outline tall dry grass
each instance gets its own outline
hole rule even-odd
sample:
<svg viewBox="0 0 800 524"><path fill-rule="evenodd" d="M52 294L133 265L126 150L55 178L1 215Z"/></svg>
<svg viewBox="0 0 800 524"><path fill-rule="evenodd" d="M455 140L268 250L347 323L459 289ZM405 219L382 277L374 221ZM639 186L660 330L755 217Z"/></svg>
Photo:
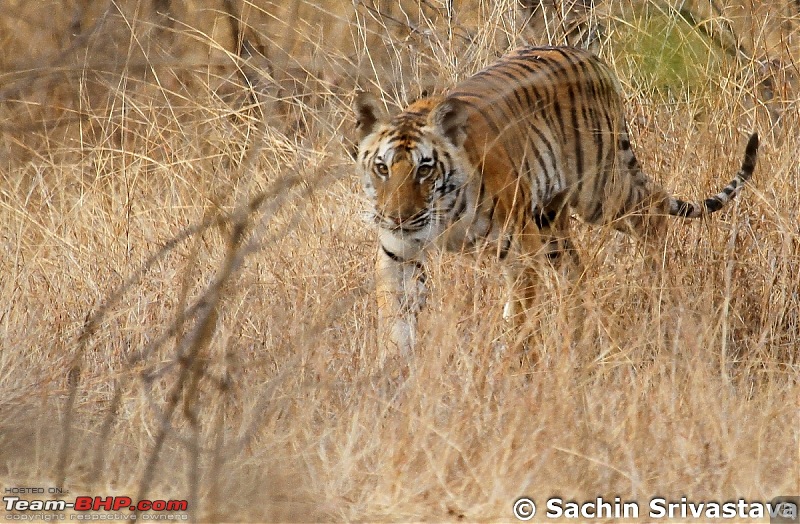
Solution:
<svg viewBox="0 0 800 524"><path fill-rule="evenodd" d="M747 64L727 59L659 3L645 16L641 3L625 2L621 11L605 13L601 54L621 73L638 157L652 176L682 196L703 196L726 183L738 166L747 132L757 128L764 138L756 174L737 202L708 221L673 222L660 272L645 265L638 246L610 231L575 225L586 273L573 290L557 274L547 278L532 316L533 344L544 356L541 367L520 369L517 356L505 351L504 288L497 263L449 254L431 256L431 297L421 322L422 342L406 361L377 351L373 290L374 231L361 217L367 205L352 174L349 102L357 86L385 92L389 101L401 103L470 75L515 42L545 42L527 30L513 3L476 0L464 6L388 2L259 4L224 2L204 10L200 3L53 4L48 11L11 1L4 28L0 221L0 485L65 487L71 494L188 499L194 521L513 520L511 505L521 495L587 500L600 496L645 502L654 495L695 500L767 499L799 493L798 368L800 250L797 115L787 111L773 128ZM692 70L653 71L653 41L668 46L687 39ZM583 337L574 337L573 292L583 305ZM666 24L678 28L667 37L652 34ZM34 50L28 38L46 36Z"/></svg>

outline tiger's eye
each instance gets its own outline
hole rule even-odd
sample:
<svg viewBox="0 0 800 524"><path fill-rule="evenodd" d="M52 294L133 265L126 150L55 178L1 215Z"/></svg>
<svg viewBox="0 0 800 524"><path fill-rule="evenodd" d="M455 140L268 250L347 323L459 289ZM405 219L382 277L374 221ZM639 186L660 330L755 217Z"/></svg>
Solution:
<svg viewBox="0 0 800 524"><path fill-rule="evenodd" d="M432 167L427 165L422 165L424 166L419 166L417 169L417 178L419 179L423 179L427 177L431 174L432 170Z"/></svg>
<svg viewBox="0 0 800 524"><path fill-rule="evenodd" d="M384 177L388 175L388 167L386 164L382 163L376 163L375 165L375 169L379 175Z"/></svg>

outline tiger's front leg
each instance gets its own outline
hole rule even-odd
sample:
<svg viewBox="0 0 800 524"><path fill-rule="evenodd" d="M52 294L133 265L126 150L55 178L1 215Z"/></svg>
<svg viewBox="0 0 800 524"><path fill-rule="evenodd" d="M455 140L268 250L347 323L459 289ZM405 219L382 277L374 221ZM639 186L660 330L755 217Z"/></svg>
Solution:
<svg viewBox="0 0 800 524"><path fill-rule="evenodd" d="M531 327L529 315L536 298L536 294L539 290L540 279L537 268L532 266L519 266L515 264L505 266L504 271L510 295L503 309L503 318L511 326L512 345L515 353L519 354L521 363L527 366L537 364L540 356L530 348Z"/></svg>
<svg viewBox="0 0 800 524"><path fill-rule="evenodd" d="M527 221L516 235L514 251L506 262L504 270L510 294L509 299L503 310L503 318L512 325L513 346L520 356L522 364L529 366L537 364L541 356L529 347L530 331L531 327L529 317L539 289L540 279L539 273L544 251L543 241L541 233L532 221Z"/></svg>
<svg viewBox="0 0 800 524"><path fill-rule="evenodd" d="M376 263L376 294L378 310L378 336L379 346L387 350L388 355L399 354L406 356L412 351L417 339L417 317L425 303L427 294L425 270L421 260L422 252L409 256L408 250L401 251L402 255L392 250L397 246L387 246L383 240L379 245Z"/></svg>

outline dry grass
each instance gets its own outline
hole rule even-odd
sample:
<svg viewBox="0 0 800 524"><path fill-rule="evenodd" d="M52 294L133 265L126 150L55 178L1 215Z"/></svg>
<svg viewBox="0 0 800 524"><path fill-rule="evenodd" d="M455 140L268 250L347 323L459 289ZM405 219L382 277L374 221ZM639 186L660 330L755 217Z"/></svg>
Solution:
<svg viewBox="0 0 800 524"><path fill-rule="evenodd" d="M373 233L360 215L367 206L352 175L349 104L356 85L386 90L390 99L406 100L474 72L513 42L531 41L509 3L476 1L459 13L429 5L419 15L410 1L380 17L367 1L355 11L335 3L327 12L300 1L281 11L249 5L235 12L248 39L260 43L269 57L243 69L249 78L262 77L253 90L244 85L235 49L219 35L224 16L204 11L191 28L192 1L167 31L144 12L86 14L87 38L63 42L74 4L34 13L11 1L23 23L7 24L2 79L0 196L0 478L2 486L63 486L72 493L189 499L193 519L253 521L387 520L512 520L511 505L518 496L640 500L659 496L697 500L764 499L800 493L798 400L800 147L797 115L785 113L780 130L770 128L746 73L718 56L687 79L658 77L624 51L632 31L647 31L652 23L636 17L607 19L611 33L601 52L619 71L629 96L631 125L639 158L650 174L680 195L699 196L721 187L736 170L748 130L757 128L765 138L754 181L732 207L707 221L673 223L661 273L646 267L637 247L615 233L576 226L588 272L577 292L585 307L584 338L572 340L571 292L557 277L548 280L533 318L535 344L545 355L543 367L521 371L504 346L502 279L495 263L446 254L431 257L432 295L422 323L423 341L410 362L377 353L372 287ZM49 33L49 51L23 45L25 34ZM98 50L122 34L127 39L103 56ZM33 57L43 66L24 72Z"/></svg>

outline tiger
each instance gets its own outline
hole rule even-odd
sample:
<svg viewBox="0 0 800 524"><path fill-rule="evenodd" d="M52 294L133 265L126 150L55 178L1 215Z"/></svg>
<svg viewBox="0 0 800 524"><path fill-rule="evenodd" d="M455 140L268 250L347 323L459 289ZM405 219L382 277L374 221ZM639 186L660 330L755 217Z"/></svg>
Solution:
<svg viewBox="0 0 800 524"><path fill-rule="evenodd" d="M458 252L486 253L502 262L510 294L502 315L519 327L533 303L541 261L557 266L580 267L580 260L569 233L569 221L574 214L587 224L608 225L643 241L657 244L665 239L667 217L700 218L720 210L738 194L754 172L759 142L757 132L750 136L739 172L719 193L696 203L676 198L645 175L633 151L624 115L621 84L609 66L589 51L568 47L524 47L513 50L485 69L455 85L443 95L420 98L395 115L389 115L376 96L360 90L355 97L356 167L377 228L378 245L375 272L379 344L407 354L417 344L417 318L427 299L425 258L431 247Z"/></svg>

